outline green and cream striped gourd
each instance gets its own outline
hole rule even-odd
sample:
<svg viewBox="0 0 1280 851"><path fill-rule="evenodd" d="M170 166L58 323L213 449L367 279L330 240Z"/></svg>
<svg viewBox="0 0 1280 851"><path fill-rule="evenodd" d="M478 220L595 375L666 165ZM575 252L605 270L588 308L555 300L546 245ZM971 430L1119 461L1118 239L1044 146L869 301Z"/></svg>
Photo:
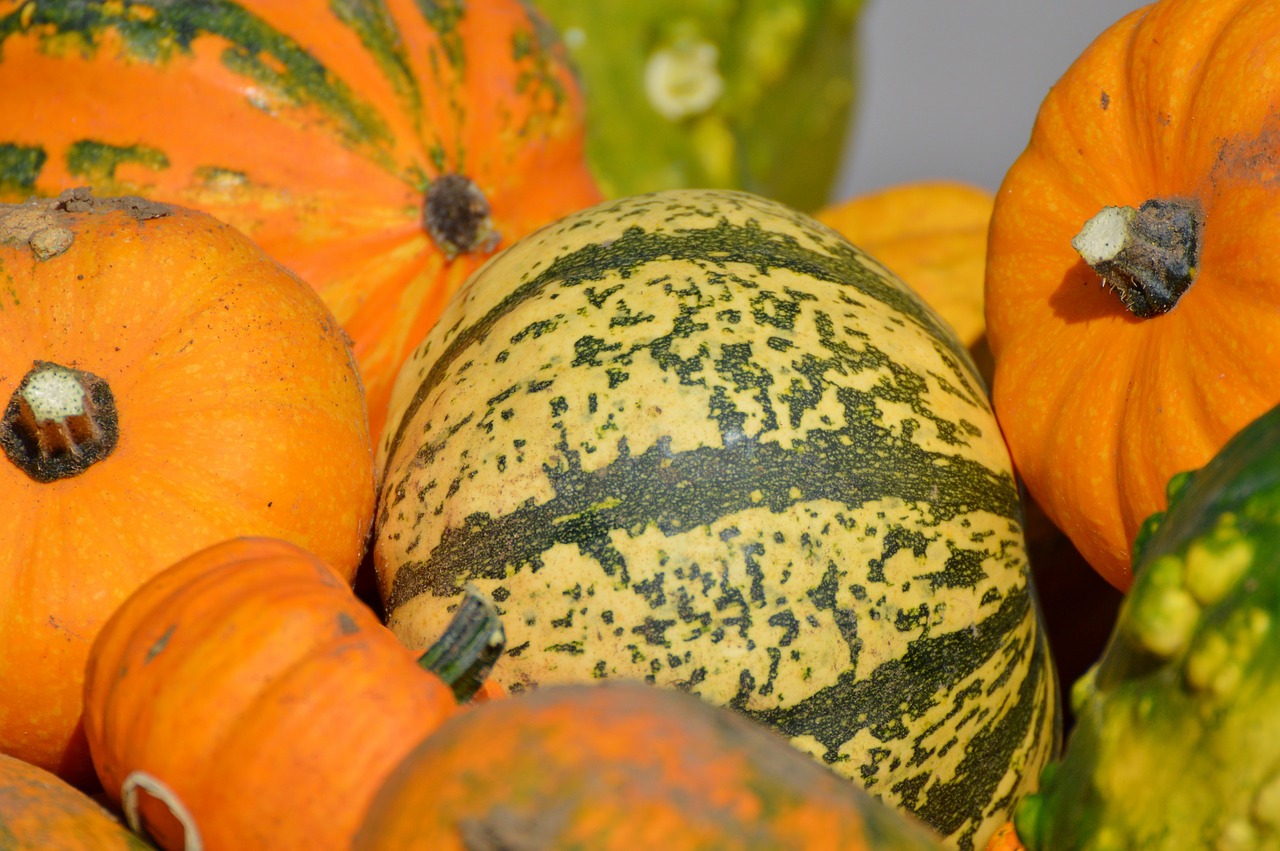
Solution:
<svg viewBox="0 0 1280 851"><path fill-rule="evenodd" d="M493 675L512 692L551 683L625 678L686 690L771 726L848 778L932 825L957 848L979 846L1010 813L1056 748L1060 727L1057 688L1029 578L1018 495L1005 447L973 363L950 329L901 282L834 231L778 203L736 191L673 190L607 202L542 228L493 259L465 284L398 376L378 461L382 474L374 556L391 627L409 645L420 645L443 627L468 582L490 593L504 615L510 648Z"/></svg>

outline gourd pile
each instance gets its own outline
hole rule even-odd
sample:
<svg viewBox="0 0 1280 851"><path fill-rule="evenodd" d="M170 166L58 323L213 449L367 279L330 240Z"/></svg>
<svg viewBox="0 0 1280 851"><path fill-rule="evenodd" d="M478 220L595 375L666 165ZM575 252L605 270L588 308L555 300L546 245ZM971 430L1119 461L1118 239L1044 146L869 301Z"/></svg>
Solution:
<svg viewBox="0 0 1280 851"><path fill-rule="evenodd" d="M1093 849L1280 848L1280 556L1280 295L1268 272L1280 264L1280 6L1260 0L1158 0L1105 30L1049 91L998 193L943 180L826 204L855 93L856 0L707 4L537 2L0 0L0 530L7 590L0 597L0 847L20 849ZM1095 646L1077 626L1100 612Z"/></svg>

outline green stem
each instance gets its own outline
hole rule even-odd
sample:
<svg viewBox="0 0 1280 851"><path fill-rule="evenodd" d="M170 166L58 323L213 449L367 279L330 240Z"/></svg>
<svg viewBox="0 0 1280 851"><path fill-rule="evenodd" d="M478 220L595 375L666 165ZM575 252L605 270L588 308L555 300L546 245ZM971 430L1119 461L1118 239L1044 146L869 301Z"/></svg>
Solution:
<svg viewBox="0 0 1280 851"><path fill-rule="evenodd" d="M1193 282L1198 272L1203 214L1199 203L1193 199L1150 199L1138 207L1105 207L1085 224L1071 244L1084 260L1118 296L1132 314L1144 320L1171 311Z"/></svg>
<svg viewBox="0 0 1280 851"><path fill-rule="evenodd" d="M419 657L418 664L423 668L436 674L451 687L459 703L465 703L479 690L505 647L505 634L498 612L491 599L469 583L465 588L465 598L445 631L437 641Z"/></svg>

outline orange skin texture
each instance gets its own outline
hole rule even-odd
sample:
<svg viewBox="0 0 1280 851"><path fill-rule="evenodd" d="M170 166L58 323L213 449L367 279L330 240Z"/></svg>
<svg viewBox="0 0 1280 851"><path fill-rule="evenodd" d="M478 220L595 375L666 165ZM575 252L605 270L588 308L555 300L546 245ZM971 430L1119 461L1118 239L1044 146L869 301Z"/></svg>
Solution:
<svg viewBox="0 0 1280 851"><path fill-rule="evenodd" d="M810 851L906 848L941 849L941 842L920 825L831 772L776 734L724 708L708 705L688 695L630 681L595 685L549 686L455 716L409 754L382 787L351 847L357 851L390 849L549 848L712 850L803 848Z"/></svg>
<svg viewBox="0 0 1280 851"><path fill-rule="evenodd" d="M118 802L122 782L137 769L155 776L190 811L206 849L280 848L345 849L381 781L415 745L458 709L453 693L441 679L418 666L416 659L351 592L344 577L314 556L283 541L259 538L226 540L181 561L142 586L111 618L95 643L87 667L85 725L95 764L107 794ZM162 848L184 848L181 829L158 801L143 795L142 823Z"/></svg>
<svg viewBox="0 0 1280 851"><path fill-rule="evenodd" d="M0 832L6 851L141 851L149 846L129 831L93 799L49 772L13 757L0 754Z"/></svg>
<svg viewBox="0 0 1280 851"><path fill-rule="evenodd" d="M316 105L290 103L289 91L275 91L229 68L223 58L235 47L222 37L203 32L193 40L191 52L175 51L158 65L128 55L116 30L101 31L95 51L39 43L37 27L4 40L0 74L0 118L6 119L5 142L41 146L48 156L34 189L48 195L88 182L67 169L67 152L77 140L156 148L169 160L166 168L123 163L112 176L92 176L97 192L128 192L202 209L242 230L318 291L351 338L364 384L373 441L379 440L395 375L462 281L493 253L555 218L602 200L585 161L582 99L561 44L540 48L530 8L520 0L466 4L454 31L466 57L461 71L448 61L450 47L425 22L414 0L390 0L385 4L421 98L415 102L394 85L373 53L319 0L249 0L240 4L289 37L343 83L387 130L381 137L352 139ZM425 183L449 172L463 174L479 186L490 206L497 244L448 258L425 231L421 221ZM244 182L207 179L209 166L243 173ZM530 39L534 47L518 59L512 53L516 38ZM0 0L0 14L22 8L26 0Z"/></svg>
<svg viewBox="0 0 1280 851"><path fill-rule="evenodd" d="M31 208L0 207L0 403L6 405L36 358L92 372L111 385L119 415L119 440L114 452L74 477L38 483L0 454L0 521L5 587L0 602L0 750L44 767L81 786L94 782L80 724L84 665L94 636L111 612L145 579L198 548L240 534L274 535L309 547L351 579L361 559L373 513L373 459L356 369L339 327L317 296L240 234L204 214L173 207L169 216L140 221L122 211L50 214L75 237L63 253L40 262L29 245L6 242L5 211Z"/></svg>
<svg viewBox="0 0 1280 851"><path fill-rule="evenodd" d="M829 205L815 215L904 280L951 325L965 346L973 348L984 336L983 292L988 228L994 202L991 191L961 182L940 180L898 184Z"/></svg>
<svg viewBox="0 0 1280 851"><path fill-rule="evenodd" d="M985 847L985 851L1025 851L1025 847L1017 836L1014 825L1010 822L1001 826L991 838Z"/></svg>
<svg viewBox="0 0 1280 851"><path fill-rule="evenodd" d="M1280 5L1239 0L1164 0L1128 15L1099 36L1050 91L1040 108L1028 146L1009 170L997 194L989 240L986 292L987 331L995 360L994 405L1017 469L1035 499L1101 575L1122 591L1131 585L1130 546L1143 519L1166 506L1165 485L1175 473L1200 467L1238 430L1280 400L1280 244L1274 227L1280 203L1275 181L1280 162L1280 55L1273 47L1280 30ZM1144 321L1131 315L1073 250L1070 239L1105 206L1138 206L1150 198L1193 197L1203 206L1202 256L1197 278L1172 311Z"/></svg>

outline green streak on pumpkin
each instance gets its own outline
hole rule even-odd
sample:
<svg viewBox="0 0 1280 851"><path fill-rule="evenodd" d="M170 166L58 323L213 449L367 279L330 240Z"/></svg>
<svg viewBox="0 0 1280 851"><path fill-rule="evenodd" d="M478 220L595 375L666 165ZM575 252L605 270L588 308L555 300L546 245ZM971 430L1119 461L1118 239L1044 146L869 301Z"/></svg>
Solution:
<svg viewBox="0 0 1280 851"><path fill-rule="evenodd" d="M120 165L130 163L139 164L156 172L169 167L170 163L166 155L160 150L143 145L119 146L93 140L80 140L70 145L66 153L66 165L69 173L75 177L94 184L99 190L105 193L116 178L116 170Z"/></svg>
<svg viewBox="0 0 1280 851"><path fill-rule="evenodd" d="M607 467L584 472L578 452L562 442L558 447L564 462L558 469L543 468L557 496L541 504L528 505L498 518L475 512L459 527L447 530L427 559L400 566L387 605L392 610L425 591L440 596L454 595L470 578L505 578L507 565L537 566L544 551L558 544L573 544L600 562L603 573L629 583L626 561L608 541L615 530L641 530L651 523L669 537L706 525L733 513L763 507L777 513L809 500L831 500L854 510L869 501L897 497L909 504L925 504L939 521L982 509L1006 517L1020 516L1016 488L1008 474L996 474L968 458L954 455L944 467L934 463L940 457L892 434L874 420L868 395L843 388L839 394L850 420L844 429L810 431L805 442L789 449L741 435L722 448L706 447L672 454L664 440L637 457L630 454L625 437L618 440L618 458ZM419 459L428 465L443 443L425 445ZM388 512L407 496L394 489L383 510Z"/></svg>
<svg viewBox="0 0 1280 851"><path fill-rule="evenodd" d="M457 74L462 75L466 69L465 59L466 55L465 46L458 28L466 14L466 3L462 0L417 0L416 5L424 19L437 34L449 63Z"/></svg>
<svg viewBox="0 0 1280 851"><path fill-rule="evenodd" d="M552 287L571 288L598 281L616 273L629 274L654 261L667 260L699 262L710 274L733 276L729 265L753 266L759 275L767 276L772 269L784 269L841 287L840 300L856 307L855 292L885 304L926 330L953 374L952 379L976 406L986 397L969 356L952 331L910 293L893 285L865 266L862 252L832 232L823 252L802 247L794 237L766 230L753 221L740 226L722 218L715 227L690 229L675 233L650 232L633 225L609 245L592 244L556 259L545 271L516 287L488 314L457 335L439 356L406 407L388 448L387 458L393 457L413 416L454 363L474 343L486 337L503 316ZM908 374L891 359L869 346L857 358L872 357L902 376ZM848 345L835 340L831 325L822 334L835 355L849 355ZM822 364L808 359L804 368L822 370ZM611 208L601 208L600 218L608 216ZM924 405L920 406L924 416L932 418ZM920 388L925 379L917 377Z"/></svg>
<svg viewBox="0 0 1280 851"><path fill-rule="evenodd" d="M0 143L0 192L29 194L34 192L34 187L48 155L41 146L28 146L11 143Z"/></svg>
<svg viewBox="0 0 1280 851"><path fill-rule="evenodd" d="M293 106L317 106L346 143L362 147L375 147L390 140L391 132L374 110L300 45L239 4L228 0L184 0L180 2L151 1L127 3L128 7L149 9L148 15L122 15L101 3L35 3L28 27L21 26L21 8L0 19L0 43L19 32L33 31L49 51L61 51L70 43L90 57L100 48L104 32L117 32L130 58L160 65L191 54L193 43L200 37L215 36L229 42L222 55L226 67ZM378 158L389 165L385 156Z"/></svg>
<svg viewBox="0 0 1280 851"><path fill-rule="evenodd" d="M357 35L364 47L374 59L402 102L403 112L412 118L420 138L422 134L421 120L424 113L422 94L395 22L383 0L330 0L330 9L337 18Z"/></svg>

